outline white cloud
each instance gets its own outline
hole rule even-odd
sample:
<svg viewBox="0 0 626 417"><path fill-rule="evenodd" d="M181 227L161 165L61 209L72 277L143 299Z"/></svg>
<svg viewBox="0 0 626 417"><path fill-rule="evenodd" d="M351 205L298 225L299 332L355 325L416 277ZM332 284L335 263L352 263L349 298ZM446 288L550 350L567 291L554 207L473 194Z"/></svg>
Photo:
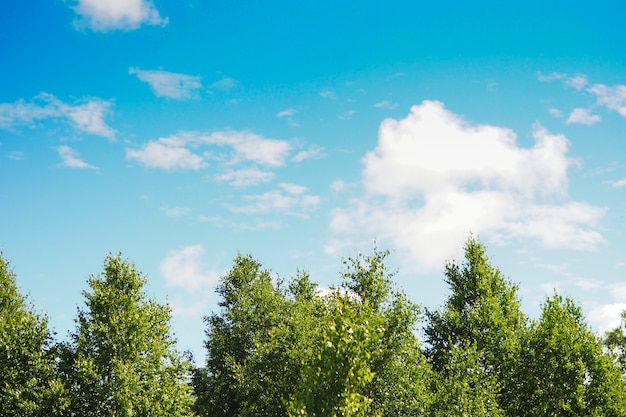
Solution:
<svg viewBox="0 0 626 417"><path fill-rule="evenodd" d="M351 109L340 115L337 117L341 120L347 120L351 119L353 115L357 113L357 111L353 109Z"/></svg>
<svg viewBox="0 0 626 417"><path fill-rule="evenodd" d="M305 160L314 159L319 159L325 157L324 148L314 145L308 149L300 152L295 155L292 159L292 161L297 162L301 162Z"/></svg>
<svg viewBox="0 0 626 417"><path fill-rule="evenodd" d="M12 160L19 161L24 160L25 158L25 156L23 152L19 151L8 152L8 158Z"/></svg>
<svg viewBox="0 0 626 417"><path fill-rule="evenodd" d="M227 77L225 77L215 82L210 85L210 89L214 89L218 90L227 91L231 90L239 85L239 83L237 80Z"/></svg>
<svg viewBox="0 0 626 417"><path fill-rule="evenodd" d="M126 159L135 160L148 167L169 170L198 170L208 166L208 159L215 160L227 165L233 165L246 160L263 166L274 167L283 166L292 148L291 144L286 141L271 139L246 131L220 131L209 134L194 132L182 132L171 136L146 143L139 149L127 149ZM231 151L221 154L218 150L222 147L227 147ZM196 153L200 148L207 149L202 154ZM226 176L218 179L229 180L228 170Z"/></svg>
<svg viewBox="0 0 626 417"><path fill-rule="evenodd" d="M123 30L131 30L136 29L143 24L156 25L167 25L168 19L163 19L151 0L78 0L73 2L72 8L78 16L76 23L77 28L88 27L95 31L106 31L118 29Z"/></svg>
<svg viewBox="0 0 626 417"><path fill-rule="evenodd" d="M29 102L22 100L12 103L0 103L0 128L10 128L21 125L34 127L39 122L48 119L66 119L76 130L86 133L111 139L115 137L116 131L110 127L104 122L104 118L110 113L112 102L99 99L92 99L85 102L77 102L69 104L63 102L51 94L41 93Z"/></svg>
<svg viewBox="0 0 626 417"><path fill-rule="evenodd" d="M189 213L191 209L184 207L169 207L165 206L167 207L162 207L161 210L162 211L169 217L179 217Z"/></svg>
<svg viewBox="0 0 626 417"><path fill-rule="evenodd" d="M61 166L70 168L83 169L92 169L97 170L98 168L94 166L87 163L81 159L79 153L73 149L67 146L60 146L56 148L58 153L62 160Z"/></svg>
<svg viewBox="0 0 626 417"><path fill-rule="evenodd" d="M554 117L559 118L563 117L562 111L556 108L549 108L548 110L549 114L553 116Z"/></svg>
<svg viewBox="0 0 626 417"><path fill-rule="evenodd" d="M584 75L576 75L565 80L565 84L574 88L577 90L581 90L587 85L588 81L587 77Z"/></svg>
<svg viewBox="0 0 626 417"><path fill-rule="evenodd" d="M589 109L582 108L575 108L570 114L568 118L565 122L567 124L576 124L589 125L597 123L601 120L600 116L591 114Z"/></svg>
<svg viewBox="0 0 626 417"><path fill-rule="evenodd" d="M275 175L274 173L267 171L263 171L255 167L254 168L235 170L229 169L222 173L215 176L216 181L225 181L233 186L240 187L251 186L270 181Z"/></svg>
<svg viewBox="0 0 626 417"><path fill-rule="evenodd" d="M616 181L610 183L613 188L621 188L626 186L626 178Z"/></svg>
<svg viewBox="0 0 626 417"><path fill-rule="evenodd" d="M204 168L208 165L201 156L195 154L185 147L187 142L176 137L161 138L156 141L152 141L146 144L141 149L127 149L126 154L126 159L131 160L135 160L147 167L168 170L198 170Z"/></svg>
<svg viewBox="0 0 626 417"><path fill-rule="evenodd" d="M181 100L189 99L198 97L198 90L202 89L201 77L184 74L176 73L160 70L142 70L138 68L131 67L128 74L133 74L137 76L139 80L146 82L150 85L154 92L159 97L166 97Z"/></svg>
<svg viewBox="0 0 626 417"><path fill-rule="evenodd" d="M347 187L346 183L342 180L341 179L337 179L332 182L330 186L331 190L335 193L339 193L343 192L346 188Z"/></svg>
<svg viewBox="0 0 626 417"><path fill-rule="evenodd" d="M538 80L542 82L550 82L556 80L560 80L565 79L567 78L567 74L554 72L548 75L543 74L540 72L538 72L537 75Z"/></svg>
<svg viewBox="0 0 626 417"><path fill-rule="evenodd" d="M255 162L262 165L276 167L283 166L288 155L292 147L288 142L279 140L265 138L259 135L245 131L219 131L208 135L203 135L199 136L195 139L198 143L222 146L228 146L232 148L234 152L231 162L234 163L244 160Z"/></svg>
<svg viewBox="0 0 626 417"><path fill-rule="evenodd" d="M384 108L386 109L393 110L398 107L398 103L392 103L386 100L384 100L375 104L374 103L374 107L379 108Z"/></svg>
<svg viewBox="0 0 626 417"><path fill-rule="evenodd" d="M618 85L611 87L601 84L595 84L586 91L588 91L596 96L597 104L604 106L611 110L618 112L622 117L626 117L626 85Z"/></svg>
<svg viewBox="0 0 626 417"><path fill-rule="evenodd" d="M208 290L213 288L222 274L220 271L213 270L209 270L202 264L202 256L204 253L203 245L197 245L187 246L177 250L171 250L160 264L160 270L166 281L167 285L174 287L180 287L186 290L190 293L194 293L201 290Z"/></svg>
<svg viewBox="0 0 626 417"><path fill-rule="evenodd" d="M278 118L288 117L294 115L297 111L297 110L292 108L288 108L277 113L276 116Z"/></svg>
<svg viewBox="0 0 626 417"><path fill-rule="evenodd" d="M626 303L613 303L615 304L610 304L599 306L590 311L587 317L591 326L595 329L602 335L606 332L614 329L620 326L621 322L621 315L622 311L626 310Z"/></svg>
<svg viewBox="0 0 626 417"><path fill-rule="evenodd" d="M320 94L321 97L331 99L335 99L336 97L336 95L330 90L323 90Z"/></svg>
<svg viewBox="0 0 626 417"><path fill-rule="evenodd" d="M307 188L299 185L282 183L279 190L270 191L262 194L245 196L244 199L251 202L251 204L240 206L229 206L231 212L249 214L277 212L284 213L306 217L308 212L312 211L317 207L321 200L319 196L307 194Z"/></svg>
<svg viewBox="0 0 626 417"><path fill-rule="evenodd" d="M564 136L551 134L537 123L532 130L536 145L530 148L519 148L516 143L516 134L508 129L487 125L472 125L449 111L440 102L427 101L412 107L410 115L401 120L387 119L381 123L377 148L364 156L362 180L366 193L362 198L352 200L348 207L333 211L331 227L338 239L365 236L389 241L407 256L413 266L419 269L439 269L447 259L458 254L470 231L501 242L513 239L535 239L545 246L586 250L594 249L605 240L594 228L604 214L604 208L569 200L567 170L574 161L567 157L568 141Z"/></svg>

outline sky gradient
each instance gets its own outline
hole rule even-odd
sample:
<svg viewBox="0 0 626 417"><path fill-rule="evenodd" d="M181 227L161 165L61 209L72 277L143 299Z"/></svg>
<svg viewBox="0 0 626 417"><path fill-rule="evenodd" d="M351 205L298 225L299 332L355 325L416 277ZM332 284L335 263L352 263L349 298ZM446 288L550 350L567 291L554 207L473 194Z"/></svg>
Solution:
<svg viewBox="0 0 626 417"><path fill-rule="evenodd" d="M581 304L594 330L601 332L619 324L619 312L626 308L626 198L626 52L625 5L618 2L526 2L517 4L450 2L257 1L35 0L6 3L0 22L0 249L13 264L21 290L29 295L36 309L47 313L61 340L72 330L77 306L82 306L88 275L99 273L106 253L120 251L149 277L148 295L173 306L173 328L181 347L203 357L204 325L201 318L216 309L215 285L238 252L250 253L283 279L305 269L322 285L337 283L342 258L376 247L393 250L390 260L398 284L417 303L434 309L447 295L442 272L446 261L459 258L470 231L487 244L492 263L519 285L525 312L535 317L545 296L556 290Z"/></svg>

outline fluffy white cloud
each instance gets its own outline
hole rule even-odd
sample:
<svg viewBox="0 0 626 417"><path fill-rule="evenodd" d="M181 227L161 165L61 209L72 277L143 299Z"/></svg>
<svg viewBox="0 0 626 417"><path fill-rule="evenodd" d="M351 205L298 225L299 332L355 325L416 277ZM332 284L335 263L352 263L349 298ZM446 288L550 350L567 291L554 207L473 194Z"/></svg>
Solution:
<svg viewBox="0 0 626 417"><path fill-rule="evenodd" d="M62 160L61 166L72 168L81 169L93 169L97 170L97 167L87 163L81 159L79 153L73 149L67 146L60 146L56 148L58 153Z"/></svg>
<svg viewBox="0 0 626 417"><path fill-rule="evenodd" d="M137 76L139 80L146 82L150 85L154 92L159 97L166 97L181 100L189 99L198 97L198 90L202 89L201 77L184 74L176 73L160 70L142 70L138 68L131 67L128 74L133 74Z"/></svg>
<svg viewBox="0 0 626 417"><path fill-rule="evenodd" d="M148 167L169 170L179 169L190 170L198 170L208 166L207 160L214 160L226 165L233 165L246 160L263 166L274 167L283 166L292 148L290 142L267 138L249 132L225 131L219 131L211 134L206 134L194 132L182 132L172 136L148 142L138 149L127 149L126 158L130 160L135 160ZM263 175L259 176L259 172L243 171L239 177L232 171L226 171L218 180L235 180L246 181L246 174L248 180L253 180L254 174L258 180L263 179ZM228 152L220 153L219 149L224 147L229 148ZM198 153L201 147L205 152Z"/></svg>
<svg viewBox="0 0 626 417"><path fill-rule="evenodd" d="M596 248L605 239L594 229L606 209L580 202L570 201L567 194L568 183L567 169L574 162L567 157L568 141L564 136L552 134L537 123L532 130L536 145L530 148L520 148L516 143L516 134L508 129L487 125L472 125L446 109L441 102L425 101L421 105L413 106L409 115L401 120L387 119L380 125L378 147L364 156L362 179L366 193L362 198L353 200L348 207L334 210L331 225L336 240L332 246L341 246L339 240L356 236L387 240L401 250L417 269L439 269L445 260L456 255L470 231L504 242L510 239L535 239L549 247L562 247L587 250Z"/></svg>
<svg viewBox="0 0 626 417"><path fill-rule="evenodd" d="M618 112L621 116L626 117L626 85L618 85L611 87L601 84L595 84L587 90L596 96L597 102L598 104L606 107L610 110Z"/></svg>
<svg viewBox="0 0 626 417"><path fill-rule="evenodd" d="M601 120L601 116L591 114L589 109L582 108L575 108L570 114L568 118L565 122L567 124L576 124L589 125L597 123Z"/></svg>
<svg viewBox="0 0 626 417"><path fill-rule="evenodd" d="M65 103L51 94L41 93L29 102L21 100L14 103L0 103L0 128L10 128L21 125L25 125L33 127L39 122L49 119L60 119L68 121L76 130L86 133L111 139L115 137L116 131L105 123L104 118L109 114L112 102L98 99L93 99L72 104Z"/></svg>
<svg viewBox="0 0 626 417"><path fill-rule="evenodd" d="M174 287L180 287L192 293L202 290L210 290L219 280L222 273L214 270L207 270L202 263L202 256L204 253L204 249L202 245L194 245L184 247L180 249L170 251L160 264L160 270L168 285Z"/></svg>
<svg viewBox="0 0 626 417"><path fill-rule="evenodd" d="M80 28L84 27L88 27L95 31L106 31L118 29L125 30L130 30L138 28L143 24L156 25L167 25L168 19L163 19L151 0L78 0L72 2L72 8L78 16L76 22L76 26Z"/></svg>
<svg viewBox="0 0 626 417"><path fill-rule="evenodd" d="M621 315L622 311L626 310L626 303L616 303L599 306L590 311L587 317L591 325L598 333L602 335L606 332L618 327L622 324L621 319Z"/></svg>
<svg viewBox="0 0 626 417"><path fill-rule="evenodd" d="M232 148L234 152L232 156L231 162L236 163L242 160L252 161L264 166L278 167L283 166L288 155L292 147L288 142L279 140L265 138L259 135L245 131L220 131L207 135L198 136L195 140L199 143L212 145L225 146Z"/></svg>
<svg viewBox="0 0 626 417"><path fill-rule="evenodd" d="M185 147L187 144L186 140L174 137L168 138L161 138L156 141L149 142L139 149L127 149L126 154L126 159L131 160L135 160L147 167L168 170L198 170L208 166L205 160L200 156L193 153Z"/></svg>
<svg viewBox="0 0 626 417"><path fill-rule="evenodd" d="M251 186L270 181L275 175L275 174L269 171L263 171L255 167L251 168L237 170L229 169L222 173L215 176L216 181L225 181L233 186L240 187Z"/></svg>

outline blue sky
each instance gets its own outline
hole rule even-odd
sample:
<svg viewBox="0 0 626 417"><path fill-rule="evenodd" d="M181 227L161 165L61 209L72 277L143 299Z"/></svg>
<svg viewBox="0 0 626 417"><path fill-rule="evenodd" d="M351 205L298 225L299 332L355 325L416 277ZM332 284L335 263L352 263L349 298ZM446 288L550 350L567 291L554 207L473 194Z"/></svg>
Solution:
<svg viewBox="0 0 626 417"><path fill-rule="evenodd" d="M181 348L203 355L204 324L200 318L216 309L215 284L238 252L250 253L284 279L302 268L323 285L337 283L342 257L372 251L373 244L393 250L389 265L399 270L395 280L416 302L433 309L447 295L442 273L445 261L462 257L462 245L471 231L486 243L493 263L519 285L525 311L534 317L544 297L555 289L581 303L594 330L603 331L619 324L619 312L626 308L626 218L626 29L622 26L626 7L619 2L527 2L506 5L496 2L407 2L251 1L37 0L7 3L0 19L0 248L13 263L20 286L38 309L47 313L61 340L71 329L89 275L99 273L106 253L120 251L149 276L148 295L173 305L173 327Z"/></svg>

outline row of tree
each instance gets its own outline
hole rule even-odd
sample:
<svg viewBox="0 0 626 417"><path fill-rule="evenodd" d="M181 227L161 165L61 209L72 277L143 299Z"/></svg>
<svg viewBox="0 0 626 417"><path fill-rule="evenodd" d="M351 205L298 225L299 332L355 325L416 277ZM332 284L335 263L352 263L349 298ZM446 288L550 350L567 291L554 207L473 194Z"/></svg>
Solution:
<svg viewBox="0 0 626 417"><path fill-rule="evenodd" d="M189 357L178 352L170 328L170 308L145 297L146 278L119 254L107 256L102 274L90 277L85 306L77 311L76 328L66 341L54 341L44 316L37 314L18 289L15 275L4 257L0 256L0 415L15 416L347 416L626 416L625 352L626 338L618 328L601 340L588 328L579 305L556 294L544 302L541 316L533 321L522 313L516 287L489 263L483 244L471 237L466 243L464 262L445 265L445 278L451 292L441 309L424 311L395 286L385 263L387 251L346 259L339 285L322 291L305 272L285 281L274 277L250 256L237 255L231 270L221 280L217 288L220 309L205 318L207 359L203 367L194 368ZM417 327L422 321L425 343L419 344Z"/></svg>

